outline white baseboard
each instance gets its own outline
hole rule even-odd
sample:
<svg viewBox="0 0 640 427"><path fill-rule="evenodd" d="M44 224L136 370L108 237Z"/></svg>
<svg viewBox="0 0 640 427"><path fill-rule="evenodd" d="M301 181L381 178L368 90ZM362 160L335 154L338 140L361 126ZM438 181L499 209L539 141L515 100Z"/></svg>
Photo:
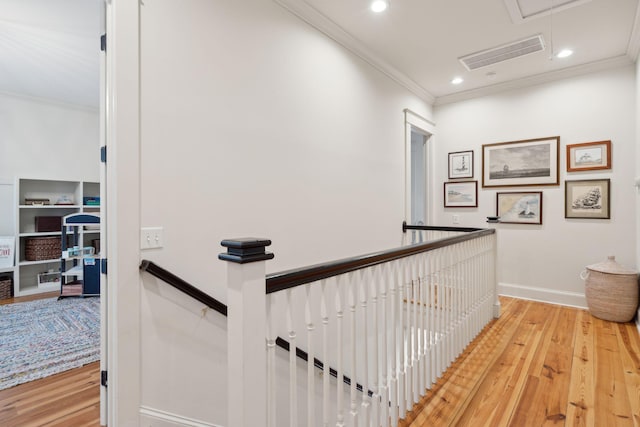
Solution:
<svg viewBox="0 0 640 427"><path fill-rule="evenodd" d="M222 427L220 425L209 423L160 410L144 406L140 406L140 414L141 426L166 427Z"/></svg>
<svg viewBox="0 0 640 427"><path fill-rule="evenodd" d="M498 283L498 294L521 299L537 301L585 309L587 308L586 298L583 293L579 293L542 288L519 285L504 283Z"/></svg>

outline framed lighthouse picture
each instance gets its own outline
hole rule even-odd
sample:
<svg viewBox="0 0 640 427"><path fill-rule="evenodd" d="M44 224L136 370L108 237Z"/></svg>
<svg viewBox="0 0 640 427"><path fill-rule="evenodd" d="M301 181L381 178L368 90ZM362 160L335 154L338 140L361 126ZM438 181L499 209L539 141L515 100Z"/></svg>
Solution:
<svg viewBox="0 0 640 427"><path fill-rule="evenodd" d="M462 151L458 152L453 152L448 154L449 161L448 172L448 179L469 178L473 178L474 173L473 172L473 151Z"/></svg>
<svg viewBox="0 0 640 427"><path fill-rule="evenodd" d="M497 210L496 214L500 217L500 223L523 224L542 224L542 192L497 192Z"/></svg>

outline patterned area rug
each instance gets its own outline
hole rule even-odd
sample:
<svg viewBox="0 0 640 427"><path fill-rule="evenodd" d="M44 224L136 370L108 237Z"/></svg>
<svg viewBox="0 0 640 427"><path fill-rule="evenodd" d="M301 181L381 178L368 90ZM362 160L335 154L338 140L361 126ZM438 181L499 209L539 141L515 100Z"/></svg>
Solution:
<svg viewBox="0 0 640 427"><path fill-rule="evenodd" d="M0 390L71 369L99 360L100 354L100 298L68 298L60 300L53 298L0 306Z"/></svg>

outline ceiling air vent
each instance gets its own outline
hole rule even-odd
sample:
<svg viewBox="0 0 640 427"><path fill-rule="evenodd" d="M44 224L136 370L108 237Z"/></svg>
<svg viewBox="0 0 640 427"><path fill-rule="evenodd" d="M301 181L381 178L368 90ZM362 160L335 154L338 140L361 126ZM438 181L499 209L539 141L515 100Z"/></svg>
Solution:
<svg viewBox="0 0 640 427"><path fill-rule="evenodd" d="M537 35L528 38L465 56L459 58L463 65L470 71L495 64L501 62L544 50L545 48L544 41L542 35Z"/></svg>

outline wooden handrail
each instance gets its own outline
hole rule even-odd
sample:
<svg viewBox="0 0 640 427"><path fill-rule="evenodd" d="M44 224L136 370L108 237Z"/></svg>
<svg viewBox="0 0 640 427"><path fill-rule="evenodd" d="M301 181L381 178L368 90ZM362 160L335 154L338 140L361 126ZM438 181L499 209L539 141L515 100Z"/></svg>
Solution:
<svg viewBox="0 0 640 427"><path fill-rule="evenodd" d="M266 280L266 294L284 290L305 284L339 275L417 254L441 248L495 233L495 229L467 229L465 234L397 248L339 260L329 262L267 275ZM463 228L455 231L465 231Z"/></svg>

